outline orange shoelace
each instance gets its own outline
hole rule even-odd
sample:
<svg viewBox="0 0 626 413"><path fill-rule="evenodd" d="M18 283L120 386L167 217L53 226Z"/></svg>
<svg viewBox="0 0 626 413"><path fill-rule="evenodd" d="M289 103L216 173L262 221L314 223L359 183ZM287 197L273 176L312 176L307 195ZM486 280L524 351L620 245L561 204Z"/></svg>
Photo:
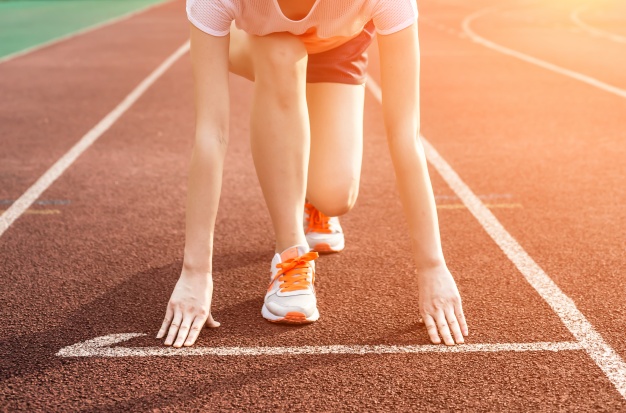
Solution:
<svg viewBox="0 0 626 413"><path fill-rule="evenodd" d="M308 217L308 224L305 232L326 233L331 233L330 225L329 222L331 218L317 210L313 205L309 203L305 203L305 210Z"/></svg>
<svg viewBox="0 0 626 413"><path fill-rule="evenodd" d="M280 292L287 292L307 289L314 281L314 274L311 267L311 261L315 260L319 256L317 252L309 252L295 258L289 259L276 265L279 270L274 279L280 281ZM311 281L309 282L308 277L310 273L311 277ZM270 283L270 288L273 283Z"/></svg>

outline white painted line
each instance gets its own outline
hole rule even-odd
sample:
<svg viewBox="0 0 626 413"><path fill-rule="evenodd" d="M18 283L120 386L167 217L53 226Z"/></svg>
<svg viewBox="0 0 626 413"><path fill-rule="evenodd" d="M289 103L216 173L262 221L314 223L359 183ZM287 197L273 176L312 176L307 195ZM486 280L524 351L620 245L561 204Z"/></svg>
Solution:
<svg viewBox="0 0 626 413"><path fill-rule="evenodd" d="M174 0L167 0L162 2L154 4L138 10L133 11L123 15L114 18L79 30L53 39L25 49L13 53L0 58L0 64L39 50L52 45L96 30L119 22L125 20L172 1Z"/></svg>
<svg viewBox="0 0 626 413"><path fill-rule="evenodd" d="M585 31L593 35L610 40L615 42L620 43L626 44L626 37L620 35L596 28L584 22L580 17L580 13L581 13L588 8L588 5L584 5L579 7L572 11L570 15L570 19L580 28Z"/></svg>
<svg viewBox="0 0 626 413"><path fill-rule="evenodd" d="M0 216L0 238L14 221L18 219L65 170L72 165L75 160L101 136L135 103L152 84L176 62L189 48L189 42L187 41L148 76L108 114L88 132L67 152L54 164Z"/></svg>
<svg viewBox="0 0 626 413"><path fill-rule="evenodd" d="M503 193L505 194L495 193L491 193L487 194L481 194L476 196L482 200L491 200L506 199L510 199L514 198L513 194ZM438 201L445 200L459 200L458 196L452 195L441 194L439 195L435 195L435 199Z"/></svg>
<svg viewBox="0 0 626 413"><path fill-rule="evenodd" d="M492 209L518 209L523 208L522 204L516 203L502 203L498 204L484 204L487 208ZM437 209L448 210L466 209L466 206L464 204L460 204L454 203L455 204L447 203L442 204L437 204L436 207Z"/></svg>
<svg viewBox="0 0 626 413"><path fill-rule="evenodd" d="M626 90L617 87L606 83L592 77L559 66L537 58L503 46L482 37L475 33L470 27L470 23L476 19L498 8L499 7L488 7L470 15L465 18L462 23L463 31L475 42L506 55L513 57L563 75L572 78L626 99Z"/></svg>
<svg viewBox="0 0 626 413"><path fill-rule="evenodd" d="M453 169L424 137L420 135L427 159L462 202L474 216L489 235L530 284L549 305L584 349L605 374L621 395L626 399L626 364L616 352L610 347L587 319L578 309L575 304L552 280L507 231L493 214L461 179ZM374 96L381 102L381 89L372 78L368 76L367 85Z"/></svg>
<svg viewBox="0 0 626 413"><path fill-rule="evenodd" d="M453 353L496 352L533 352L546 351L551 352L583 350L581 344L574 342L544 342L522 343L484 344L466 344L453 346L435 345L339 345L317 346L277 347L201 347L175 348L162 346L158 347L109 347L112 345L145 335L138 333L116 334L96 338L65 347L58 351L57 356L62 357L139 357L172 356L259 356L350 354L360 355L375 354Z"/></svg>

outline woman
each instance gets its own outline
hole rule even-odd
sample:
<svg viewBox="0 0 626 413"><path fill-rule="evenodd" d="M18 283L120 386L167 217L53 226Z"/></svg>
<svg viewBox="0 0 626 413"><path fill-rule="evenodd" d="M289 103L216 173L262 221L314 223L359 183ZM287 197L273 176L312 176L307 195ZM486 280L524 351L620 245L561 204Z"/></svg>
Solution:
<svg viewBox="0 0 626 413"><path fill-rule="evenodd" d="M212 282L212 243L228 136L229 114L228 71L255 81L251 119L251 148L256 169L276 235L276 253L272 261L270 283L262 310L263 317L270 321L296 324L314 322L319 317L314 288L316 251L340 251L343 247L343 233L336 217L350 210L357 198L362 154L362 134L366 52L376 30L380 52L384 119L399 191L409 225L418 279L420 311L432 342L450 345L463 342L468 332L457 287L445 263L441 247L435 203L422 146L419 140L419 54L416 4L410 0L187 0L187 12L191 24L191 48L196 90L196 135L190 170L186 217L186 239L183 270L170 299L158 338L166 337L165 344L177 347L193 345L203 325L220 326L211 316Z"/></svg>

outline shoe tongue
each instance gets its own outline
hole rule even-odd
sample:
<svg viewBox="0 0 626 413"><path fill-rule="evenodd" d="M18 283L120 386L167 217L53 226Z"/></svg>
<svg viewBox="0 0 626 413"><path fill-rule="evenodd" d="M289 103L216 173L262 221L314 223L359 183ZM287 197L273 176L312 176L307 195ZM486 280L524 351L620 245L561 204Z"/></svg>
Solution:
<svg viewBox="0 0 626 413"><path fill-rule="evenodd" d="M289 248L284 251L280 254L281 259L281 263L289 259L292 259L300 256L303 255L309 251L309 246L298 245Z"/></svg>

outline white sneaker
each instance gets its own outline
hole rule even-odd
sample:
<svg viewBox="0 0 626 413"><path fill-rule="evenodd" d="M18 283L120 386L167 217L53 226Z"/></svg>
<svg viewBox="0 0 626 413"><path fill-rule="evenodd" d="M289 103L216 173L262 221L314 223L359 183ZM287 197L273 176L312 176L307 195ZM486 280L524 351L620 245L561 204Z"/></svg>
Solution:
<svg viewBox="0 0 626 413"><path fill-rule="evenodd" d="M317 210L311 203L305 203L304 222L305 235L310 248L314 251L319 252L338 252L343 250L345 246L345 240L343 231L337 217L330 217Z"/></svg>
<svg viewBox="0 0 626 413"><path fill-rule="evenodd" d="M314 261L319 255L315 252L309 252L308 246L298 245L287 249L280 254L275 254L272 263L270 284L267 291L262 309L262 316L269 321L278 323L301 324L314 322L320 317L316 304L316 299L314 286L315 276L315 265Z"/></svg>

